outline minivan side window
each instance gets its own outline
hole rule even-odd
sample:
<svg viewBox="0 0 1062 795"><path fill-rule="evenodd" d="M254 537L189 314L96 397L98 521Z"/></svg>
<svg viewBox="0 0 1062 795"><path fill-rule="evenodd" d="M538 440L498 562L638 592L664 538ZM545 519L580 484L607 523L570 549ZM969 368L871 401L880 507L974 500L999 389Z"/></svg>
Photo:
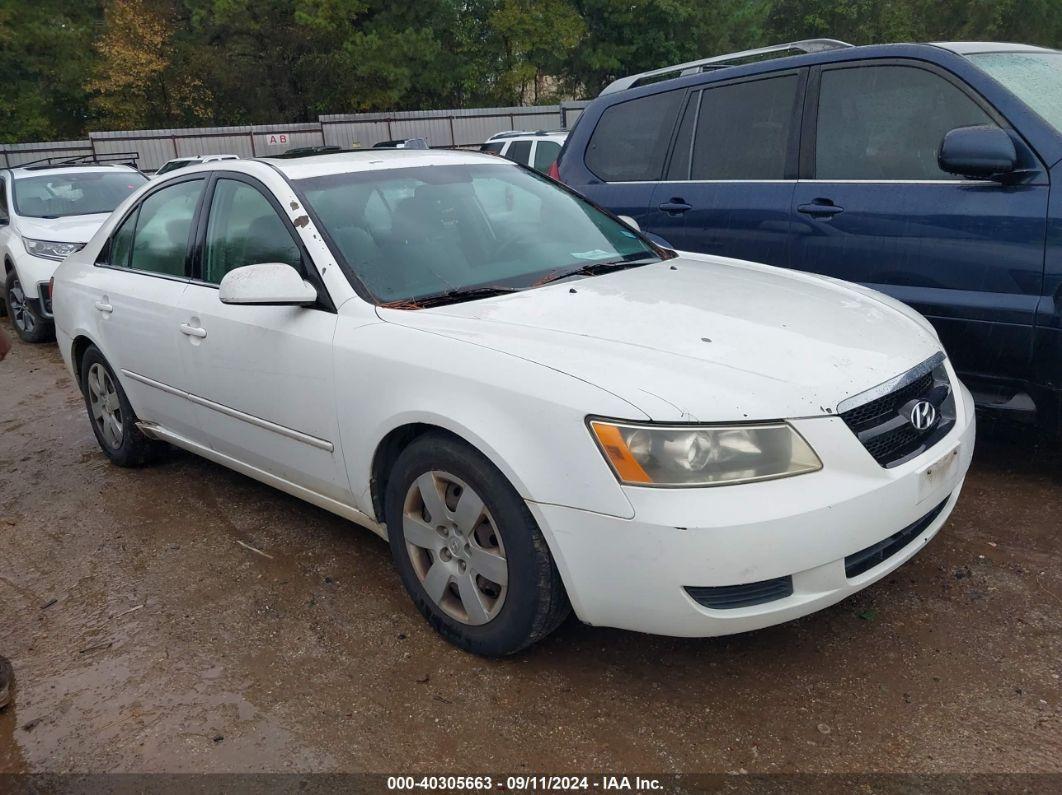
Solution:
<svg viewBox="0 0 1062 795"><path fill-rule="evenodd" d="M604 111L588 142L585 158L586 166L598 177L606 182L623 181L652 181L660 178L679 106L685 94L684 90L672 90L613 105Z"/></svg>
<svg viewBox="0 0 1062 795"><path fill-rule="evenodd" d="M947 80L925 69L896 65L881 65L824 70L821 77L817 125L815 178L821 180L950 180L962 178L941 170L936 159L945 133L957 127L994 123L987 113L962 91Z"/></svg>
<svg viewBox="0 0 1062 795"><path fill-rule="evenodd" d="M178 183L155 192L144 199L135 215L137 219L132 241L130 267L136 270L170 276L185 277L185 265L191 228L200 194L205 180L196 179ZM116 250L120 244L119 238L124 230L124 226L113 241ZM122 264L113 260L112 264Z"/></svg>
<svg viewBox="0 0 1062 795"><path fill-rule="evenodd" d="M221 178L217 180L209 212L202 278L206 283L219 284L227 273L236 268L257 263L286 263L303 273L301 251L274 207L258 189L242 181Z"/></svg>
<svg viewBox="0 0 1062 795"><path fill-rule="evenodd" d="M668 176L672 180L784 180L790 138L799 90L798 75L789 74L776 77L708 88L702 91L699 102L695 94L687 105ZM691 142L689 133L695 128L695 134Z"/></svg>

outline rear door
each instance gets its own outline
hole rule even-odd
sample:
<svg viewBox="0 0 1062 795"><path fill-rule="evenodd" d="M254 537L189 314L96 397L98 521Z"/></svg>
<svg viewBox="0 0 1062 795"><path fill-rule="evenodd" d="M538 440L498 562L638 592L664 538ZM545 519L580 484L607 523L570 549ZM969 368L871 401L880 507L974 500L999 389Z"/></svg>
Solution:
<svg viewBox="0 0 1062 795"><path fill-rule="evenodd" d="M159 425L182 436L194 439L197 431L189 405L183 395L188 386L187 374L181 362L179 343L182 339L178 306L188 283L189 248L194 222L206 181L202 176L170 183L146 195L125 217L102 250L95 266L80 286L95 308L97 323L94 336L107 359L116 371L139 419Z"/></svg>
<svg viewBox="0 0 1062 795"><path fill-rule="evenodd" d="M953 128L982 124L1008 125L990 106L952 75L923 62L877 61L822 66L811 77L801 157L801 178L793 199L791 266L865 284L913 306L932 320L957 368L965 375L1024 378L1029 372L1036 307L1042 284L1049 184L1044 168L1020 137L1011 133L1027 176L1015 184L963 179L940 170L936 157L944 135Z"/></svg>
<svg viewBox="0 0 1062 795"><path fill-rule="evenodd" d="M666 179L656 186L643 228L661 236L677 249L747 259L784 267L788 259L789 214L798 162L800 108L807 72L806 68L711 85L689 91L669 162Z"/></svg>
<svg viewBox="0 0 1062 795"><path fill-rule="evenodd" d="M666 158L678 115L686 96L686 89L675 89L628 100L608 107L601 115L588 141L585 153L585 166L596 178L574 187L591 200L615 213L632 217L642 225L646 222L655 185L663 175Z"/></svg>
<svg viewBox="0 0 1062 795"><path fill-rule="evenodd" d="M202 214L194 265L195 278L181 297L179 310L182 325L181 354L185 369L192 374L190 389L196 420L212 447L220 453L334 499L349 501L349 488L339 443L331 347L338 317L331 306L226 305L220 302L217 289L223 277L234 268L264 262L286 262L311 279L308 257L293 228L268 189L250 177L221 171L214 181Z"/></svg>

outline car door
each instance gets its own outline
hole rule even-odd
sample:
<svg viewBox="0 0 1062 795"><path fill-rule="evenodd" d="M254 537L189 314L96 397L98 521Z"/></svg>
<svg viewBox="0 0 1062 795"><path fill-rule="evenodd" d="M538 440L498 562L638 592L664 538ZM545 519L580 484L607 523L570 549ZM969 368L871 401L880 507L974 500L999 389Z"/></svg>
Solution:
<svg viewBox="0 0 1062 795"><path fill-rule="evenodd" d="M1049 184L1046 173L1029 147L1012 132L1024 177L1011 183L962 179L939 169L937 155L944 135L954 128L983 124L1008 125L990 106L950 74L922 62L878 61L822 66L811 77L801 156L801 178L793 198L791 266L865 284L911 305L932 320L958 370L968 377L1025 377L1030 366L1036 305L1042 284Z"/></svg>
<svg viewBox="0 0 1062 795"><path fill-rule="evenodd" d="M706 86L689 94L672 150L665 180L655 187L644 228L660 236L680 250L714 254L784 266L788 259L789 216L798 160L800 109L807 69L790 71Z"/></svg>
<svg viewBox="0 0 1062 795"><path fill-rule="evenodd" d="M157 424L181 436L193 438L197 432L190 405L182 395L189 385L179 352L181 342L179 304L189 280L189 249L196 215L207 181L201 176L168 183L144 196L125 216L101 250L97 263L80 287L94 305L97 324L94 337L119 377L140 420Z"/></svg>
<svg viewBox="0 0 1062 795"><path fill-rule="evenodd" d="M306 275L309 262L295 232L269 190L250 177L223 172L214 179L201 220L194 267L196 276L180 300L181 323L188 329L181 342L183 364L191 374L195 416L207 441L217 452L334 499L349 500L349 489L339 441L331 348L338 317L326 297L316 306L225 305L219 299L218 285L227 273L238 267L263 262L285 262Z"/></svg>
<svg viewBox="0 0 1062 795"><path fill-rule="evenodd" d="M635 98L612 105L603 111L594 128L587 143L584 158L585 166L595 178L573 187L599 205L617 214L631 216L648 231L655 231L646 219L656 184L663 175L666 158L678 115L686 96L686 89L673 89Z"/></svg>

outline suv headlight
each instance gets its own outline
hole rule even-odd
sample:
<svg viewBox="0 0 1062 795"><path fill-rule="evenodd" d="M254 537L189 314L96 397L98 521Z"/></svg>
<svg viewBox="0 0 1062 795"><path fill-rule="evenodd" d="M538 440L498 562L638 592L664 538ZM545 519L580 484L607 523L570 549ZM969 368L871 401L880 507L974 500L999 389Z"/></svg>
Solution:
<svg viewBox="0 0 1062 795"><path fill-rule="evenodd" d="M57 242L23 238L24 247L30 255L58 261L82 249L87 244L83 243Z"/></svg>
<svg viewBox="0 0 1062 795"><path fill-rule="evenodd" d="M686 487L725 485L792 476L822 469L821 460L798 432L785 422L739 425L684 425L668 426L614 422L592 419L589 424L600 449L621 483L632 485L663 487Z"/></svg>

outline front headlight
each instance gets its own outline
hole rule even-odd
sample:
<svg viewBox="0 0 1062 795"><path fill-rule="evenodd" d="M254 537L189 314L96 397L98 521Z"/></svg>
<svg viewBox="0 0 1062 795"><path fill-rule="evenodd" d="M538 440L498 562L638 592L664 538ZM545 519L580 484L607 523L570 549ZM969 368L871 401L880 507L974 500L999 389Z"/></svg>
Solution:
<svg viewBox="0 0 1062 795"><path fill-rule="evenodd" d="M82 249L87 244L83 243L57 242L23 238L24 247L30 255L58 261Z"/></svg>
<svg viewBox="0 0 1062 795"><path fill-rule="evenodd" d="M821 461L805 440L790 425L781 422L751 425L671 426L620 423L594 419L590 421L590 427L601 450L621 482L630 485L662 487L684 487L726 485L798 475L822 469Z"/></svg>

